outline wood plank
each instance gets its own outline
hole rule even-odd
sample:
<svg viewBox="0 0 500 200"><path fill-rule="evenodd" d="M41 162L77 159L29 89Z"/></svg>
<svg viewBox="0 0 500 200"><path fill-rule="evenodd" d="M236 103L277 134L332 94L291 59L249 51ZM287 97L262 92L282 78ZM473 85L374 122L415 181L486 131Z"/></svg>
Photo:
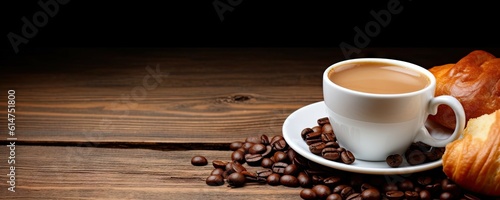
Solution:
<svg viewBox="0 0 500 200"><path fill-rule="evenodd" d="M54 58L54 54L28 56L26 60L14 60L7 63L18 67L29 67L36 63L47 63L48 71L31 67L29 71L18 70L15 75L2 76L0 87L1 97L5 97L8 89L16 89L18 139L22 141L125 142L225 142L242 138L258 133L279 134L285 117L299 107L321 100L321 72L330 62L326 51L304 52L303 56L296 57L299 51L288 53L286 51L270 54L271 50L253 51L246 50L234 51L226 50L218 51L200 50L193 52L185 50L167 52L147 54L106 52L87 52L71 54L66 57ZM149 65L155 68L155 64L159 64L161 70L165 75L159 85L140 98L134 98L135 88L143 86L144 77L150 74L145 68ZM85 56L91 57L93 61L84 60ZM149 84L154 84L154 80L149 80Z"/></svg>
<svg viewBox="0 0 500 200"><path fill-rule="evenodd" d="M257 134L280 135L282 123L291 112L303 106L322 100L321 77L323 70L332 63L343 59L343 54L336 49L291 48L287 49L274 48L208 49L201 48L182 49L78 49L37 51L0 59L1 68L10 69L0 75L0 99L6 99L7 90L15 88L17 104L16 121L19 142L71 142L75 143L96 142L173 143L221 143L248 137ZM471 49L413 49L365 49L357 56L386 57L407 60L426 67L456 61ZM162 73L161 82L154 88L155 80L149 79L147 83L150 89L145 89L144 78L150 75L146 67L156 71L156 64ZM0 126L6 125L6 104L0 102ZM0 143L6 143L5 137L0 137Z"/></svg>
<svg viewBox="0 0 500 200"><path fill-rule="evenodd" d="M9 192L5 183L9 177L4 175L0 184L0 197L8 199L112 199L223 199L230 195L230 199L299 199L300 188L290 188L282 186L275 186L251 184L241 188L231 188L226 185L221 186L209 186L205 184L205 179L210 173L213 168L211 164L206 166L194 166L190 164L191 157L195 155L204 155L209 161L218 160L230 160L230 151L162 151L143 149L125 149L70 147L24 146L16 146L16 193ZM7 162L0 162L0 169L3 175L9 172ZM256 169L248 167L249 170Z"/></svg>

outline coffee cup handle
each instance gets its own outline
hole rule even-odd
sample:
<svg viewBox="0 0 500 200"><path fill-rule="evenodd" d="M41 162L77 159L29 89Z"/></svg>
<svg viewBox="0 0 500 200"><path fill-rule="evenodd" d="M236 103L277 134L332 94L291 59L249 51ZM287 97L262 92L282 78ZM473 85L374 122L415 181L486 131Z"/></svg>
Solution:
<svg viewBox="0 0 500 200"><path fill-rule="evenodd" d="M454 112L456 119L456 123L455 128L451 136L445 139L437 139L431 136L428 130L423 126L414 140L416 142L420 141L431 146L438 147L443 147L447 144L453 141L462 135L464 130L465 124L465 113L463 108L460 102L455 98L451 96L446 95L442 95L431 99L428 105L428 113L433 115L437 114L438 106L442 104L450 106Z"/></svg>

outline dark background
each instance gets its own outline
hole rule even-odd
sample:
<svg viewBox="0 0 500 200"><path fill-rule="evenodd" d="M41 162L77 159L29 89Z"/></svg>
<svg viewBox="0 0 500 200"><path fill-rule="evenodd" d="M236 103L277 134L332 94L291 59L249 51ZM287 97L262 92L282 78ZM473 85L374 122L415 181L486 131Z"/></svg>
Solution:
<svg viewBox="0 0 500 200"><path fill-rule="evenodd" d="M238 5L233 6L226 0L217 1L232 7L232 11L225 11L223 22L219 17L213 4L215 0L137 1L106 1L72 0L65 5L59 5L59 10L54 17L49 17L46 25L39 28L37 34L26 44L20 44L20 52L27 48L48 47L338 47L341 42L352 44L355 34L353 27L364 29L365 25L374 19L370 12L386 9L389 1L399 2L403 8L401 13L392 15L389 25L380 29L380 34L370 38L369 47L460 47L483 48L500 46L499 16L497 7L492 3L473 1L432 2L415 0L351 1L288 1L284 0L272 1L239 0ZM21 35L22 16L31 21L35 13L42 10L36 1L2 1L1 10L0 49L13 49L6 35L11 32Z"/></svg>

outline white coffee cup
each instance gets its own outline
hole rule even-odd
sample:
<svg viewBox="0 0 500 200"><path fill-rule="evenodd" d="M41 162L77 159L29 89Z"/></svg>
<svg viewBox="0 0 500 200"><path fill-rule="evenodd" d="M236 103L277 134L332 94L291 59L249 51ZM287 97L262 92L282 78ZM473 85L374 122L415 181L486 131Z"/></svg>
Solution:
<svg viewBox="0 0 500 200"><path fill-rule="evenodd" d="M324 71L323 78L323 93L328 115L340 145L353 153L356 159L371 161L383 161L391 154L403 154L412 142L422 142L435 147L442 147L456 139L462 134L465 124L465 114L462 106L458 100L451 96L442 96L434 97L436 82L435 77L427 70L417 65L404 61L382 58L360 58L346 60L333 64ZM422 89L411 92L392 94L385 94L362 92L345 88L333 82L329 78L330 71L335 70L342 66L358 63L365 63L368 62L381 62L401 67L418 72L428 78L429 83ZM448 139L436 139L431 136L424 125L429 114L436 114L437 107L442 104L448 105L454 110L457 122L454 131Z"/></svg>

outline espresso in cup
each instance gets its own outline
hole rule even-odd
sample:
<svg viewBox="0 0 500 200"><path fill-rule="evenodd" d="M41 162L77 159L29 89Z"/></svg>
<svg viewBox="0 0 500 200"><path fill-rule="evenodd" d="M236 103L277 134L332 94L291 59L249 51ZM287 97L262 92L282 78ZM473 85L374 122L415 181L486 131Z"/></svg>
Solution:
<svg viewBox="0 0 500 200"><path fill-rule="evenodd" d="M429 79L423 74L415 70L405 67L384 62L360 62L356 63L353 63L342 65L328 72L328 78L334 83L345 88L362 92L378 94L396 94L414 92L422 89L429 85L430 83Z"/></svg>
<svg viewBox="0 0 500 200"><path fill-rule="evenodd" d="M465 126L465 114L462 106L458 100L451 96L434 96L436 81L434 76L427 70L417 65L404 61L380 58L359 58L342 61L334 64L327 68L323 75L323 94L327 113L340 146L350 150L357 159L371 161L384 161L389 155L398 154L403 154L412 142L422 142L435 147L443 147L460 136ZM432 137L424 125L428 115L436 114L438 105L448 105L455 113L457 125L450 137L445 139L437 139Z"/></svg>

